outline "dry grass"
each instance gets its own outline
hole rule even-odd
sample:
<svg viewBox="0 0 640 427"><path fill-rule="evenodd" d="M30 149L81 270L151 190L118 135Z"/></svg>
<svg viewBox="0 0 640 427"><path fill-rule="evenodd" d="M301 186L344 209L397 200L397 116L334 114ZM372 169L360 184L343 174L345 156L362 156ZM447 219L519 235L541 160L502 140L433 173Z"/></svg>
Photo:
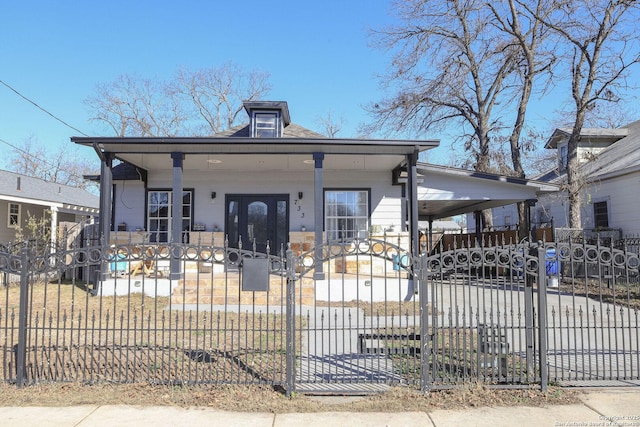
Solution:
<svg viewBox="0 0 640 427"><path fill-rule="evenodd" d="M559 283L559 287L562 292L572 295L587 297L595 301L614 304L634 310L640 309L640 283L619 283L612 281L610 288L606 281L595 280L591 279L568 279Z"/></svg>
<svg viewBox="0 0 640 427"><path fill-rule="evenodd" d="M267 386L157 386L143 384L101 385L82 385L77 383L59 384L36 385L19 389L11 385L0 385L0 406L64 406L90 404L98 405L119 404L154 406L207 407L230 411L279 413L332 411L377 412L430 411L437 409L456 409L487 406L536 406L561 405L577 403L579 392L568 389L550 387L547 393L532 389L493 389L472 385L453 390L440 390L425 394L411 388L395 387L385 393L357 398L340 397L324 398L296 395L291 399Z"/></svg>

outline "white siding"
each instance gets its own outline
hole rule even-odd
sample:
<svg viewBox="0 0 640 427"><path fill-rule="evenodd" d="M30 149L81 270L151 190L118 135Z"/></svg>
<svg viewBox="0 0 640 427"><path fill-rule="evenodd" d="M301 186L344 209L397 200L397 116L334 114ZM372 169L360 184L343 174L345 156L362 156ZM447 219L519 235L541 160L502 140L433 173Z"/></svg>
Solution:
<svg viewBox="0 0 640 427"><path fill-rule="evenodd" d="M593 214L593 204L591 203L606 200L608 201L609 227L622 229L623 235L640 235L640 199L635 193L640 183L640 174L633 174L603 181L591 186L589 210L591 217Z"/></svg>
<svg viewBox="0 0 640 427"><path fill-rule="evenodd" d="M115 181L114 201L115 208L114 226L117 231L118 224L125 223L127 231L134 231L138 229L145 229L145 212L146 196L143 182L127 180L128 181Z"/></svg>
<svg viewBox="0 0 640 427"><path fill-rule="evenodd" d="M291 231L299 231L304 224L307 231L314 231L314 173L296 172L262 172L254 174L240 171L202 172L185 170L183 177L183 188L194 188L194 223L204 224L207 231L211 231L216 224L223 232L225 209L225 194L289 194L290 226ZM335 171L324 170L323 188L371 189L371 223L386 228L392 226L399 227L401 223L401 187L391 185L391 173ZM127 180L125 192L117 191L116 225L120 222L126 222L128 227L140 223L144 224L144 189L141 185L135 188ZM163 173L149 173L147 186L148 190L159 189L170 189L172 185L171 170ZM303 199L298 199L298 192L303 192ZM211 198L211 192L216 192L216 199ZM125 203L119 200L122 193ZM117 211L124 212L121 216Z"/></svg>
<svg viewBox="0 0 640 427"><path fill-rule="evenodd" d="M581 211L583 228L593 228L593 202L607 201L610 228L622 229L623 235L640 235L640 199L633 193L640 183L640 174L631 174L615 178L597 182L589 186L583 194ZM568 218L568 201L564 192L559 194L542 197L538 205L543 205L554 219L554 226L559 227L567 227L569 223Z"/></svg>

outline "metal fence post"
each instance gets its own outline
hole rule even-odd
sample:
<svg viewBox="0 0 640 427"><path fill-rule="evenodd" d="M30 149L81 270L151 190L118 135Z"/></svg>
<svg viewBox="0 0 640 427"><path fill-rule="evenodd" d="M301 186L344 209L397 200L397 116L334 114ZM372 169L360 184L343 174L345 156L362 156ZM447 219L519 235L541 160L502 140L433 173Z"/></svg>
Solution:
<svg viewBox="0 0 640 427"><path fill-rule="evenodd" d="M527 251L523 247L524 261L523 267L525 278L524 300L525 306L525 335L526 353L527 379L529 379L534 370L534 319L533 296L534 275L528 268L528 256L533 256L538 257L538 253L531 243Z"/></svg>
<svg viewBox="0 0 640 427"><path fill-rule="evenodd" d="M546 248L542 242L538 242L538 319L539 363L541 386L541 391L546 392L548 387L547 345L547 287L546 264Z"/></svg>
<svg viewBox="0 0 640 427"><path fill-rule="evenodd" d="M28 293L29 289L28 285L29 267L29 249L27 244L21 249L20 291L19 321L18 338L18 342L16 352L16 379L18 387L22 387L26 381L26 349L28 309Z"/></svg>
<svg viewBox="0 0 640 427"><path fill-rule="evenodd" d="M286 396L290 398L295 390L295 299L295 289L296 261L293 256L293 252L289 246L286 252L287 264L286 299Z"/></svg>

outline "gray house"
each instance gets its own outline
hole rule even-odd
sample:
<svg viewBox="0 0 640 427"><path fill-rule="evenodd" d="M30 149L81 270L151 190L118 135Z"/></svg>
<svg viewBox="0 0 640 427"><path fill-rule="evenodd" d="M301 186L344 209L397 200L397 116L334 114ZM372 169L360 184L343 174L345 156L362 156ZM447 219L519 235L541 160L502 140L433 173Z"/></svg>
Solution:
<svg viewBox="0 0 640 427"><path fill-rule="evenodd" d="M420 152L439 146L436 140L400 140L328 138L292 123L286 102L254 101L243 104L250 122L212 137L139 138L135 137L72 137L74 143L93 148L101 159L101 232L110 242L188 243L222 243L227 239L229 246L256 247L257 251L274 253L287 244L299 250L309 249L329 240L384 236L398 241L414 254L419 252L419 220L428 222L473 210L532 198L549 189L542 184L418 163ZM173 277L180 277L179 265L171 268Z"/></svg>
<svg viewBox="0 0 640 427"><path fill-rule="evenodd" d="M66 226L71 227L75 224L98 216L99 198L85 190L60 184L44 181L40 179L19 174L13 172L0 170L0 243L6 244L15 241L17 230L26 226L29 217L42 218L49 212L52 242L55 242L60 227Z"/></svg>

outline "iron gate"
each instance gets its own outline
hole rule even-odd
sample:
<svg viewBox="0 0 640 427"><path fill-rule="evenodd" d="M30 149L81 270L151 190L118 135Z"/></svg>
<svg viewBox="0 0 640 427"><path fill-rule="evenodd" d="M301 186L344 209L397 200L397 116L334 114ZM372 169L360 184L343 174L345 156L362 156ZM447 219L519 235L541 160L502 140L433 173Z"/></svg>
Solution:
<svg viewBox="0 0 640 427"><path fill-rule="evenodd" d="M111 247L94 246L40 255L25 247L21 251L0 253L0 359L2 380L21 384L45 381L270 384L294 391L357 393L380 390L392 384L405 384L425 390L475 382L501 386L527 386L555 381L564 384L587 384L593 381L639 382L638 309L640 298L637 254L627 249L584 243L530 243L459 247L414 257L397 241L366 239L328 243L301 254L282 249L276 257L224 244L157 245L131 242ZM169 268L177 258L184 275L172 279Z"/></svg>

